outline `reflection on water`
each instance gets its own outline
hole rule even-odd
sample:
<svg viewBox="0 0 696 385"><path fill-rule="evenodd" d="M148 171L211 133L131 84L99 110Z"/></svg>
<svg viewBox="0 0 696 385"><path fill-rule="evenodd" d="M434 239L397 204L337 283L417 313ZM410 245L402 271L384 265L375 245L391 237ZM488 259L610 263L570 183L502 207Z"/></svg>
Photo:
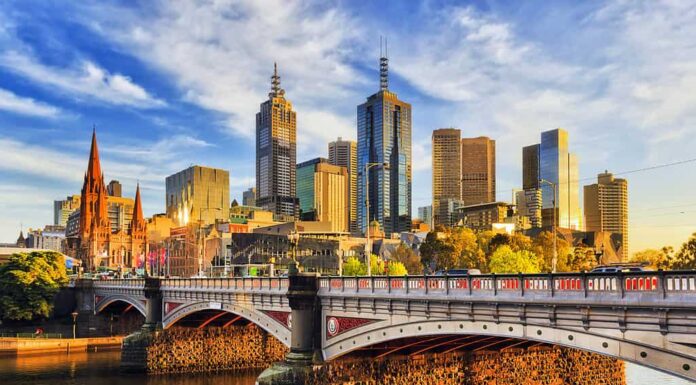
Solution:
<svg viewBox="0 0 696 385"><path fill-rule="evenodd" d="M124 375L119 372L120 354L119 351L88 353L84 352L65 355L51 355L8 357L0 357L0 385L23 385L27 384L38 385L253 385L260 371L251 371L244 373L234 373L226 372L203 374L162 375L156 376L134 375ZM635 365L627 364L627 385L685 385L693 383Z"/></svg>

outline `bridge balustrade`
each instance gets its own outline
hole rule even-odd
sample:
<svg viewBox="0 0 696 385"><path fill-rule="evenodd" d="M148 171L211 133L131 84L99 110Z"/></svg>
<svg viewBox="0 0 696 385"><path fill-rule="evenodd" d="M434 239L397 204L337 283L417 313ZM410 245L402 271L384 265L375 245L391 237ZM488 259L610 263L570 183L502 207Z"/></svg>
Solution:
<svg viewBox="0 0 696 385"><path fill-rule="evenodd" d="M444 276L414 276L392 277L388 276L358 277L320 277L320 292L327 293L341 292L358 293L370 293L443 294L457 296L522 296L529 295L536 296L561 297L566 296L576 298L580 296L586 297L611 295L618 298L634 295L658 295L665 297L669 294L696 294L696 271L648 271L610 274L604 273L574 273L552 274Z"/></svg>
<svg viewBox="0 0 696 385"><path fill-rule="evenodd" d="M162 280L162 287L168 289L177 289L181 290L190 289L203 291L208 290L265 291L286 291L288 287L288 279L279 277L239 277L237 278L168 278Z"/></svg>
<svg viewBox="0 0 696 385"><path fill-rule="evenodd" d="M143 288L145 285L145 280L140 278L135 279L116 279L98 280L94 280L94 287L114 287L137 288Z"/></svg>

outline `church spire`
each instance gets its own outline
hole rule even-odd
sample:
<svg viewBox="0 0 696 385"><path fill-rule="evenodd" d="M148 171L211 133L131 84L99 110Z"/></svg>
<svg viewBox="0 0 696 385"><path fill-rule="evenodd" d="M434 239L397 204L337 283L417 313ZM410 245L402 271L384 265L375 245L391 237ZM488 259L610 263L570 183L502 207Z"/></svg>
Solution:
<svg viewBox="0 0 696 385"><path fill-rule="evenodd" d="M93 131L91 145L89 160L87 172L87 179L91 181L96 181L102 177L102 173L100 163L97 143L96 134L96 128L93 128Z"/></svg>
<svg viewBox="0 0 696 385"><path fill-rule="evenodd" d="M140 194L139 183L137 184L136 193L134 207L133 217L132 221L137 223L139 224L144 222L144 218L143 216L141 198Z"/></svg>

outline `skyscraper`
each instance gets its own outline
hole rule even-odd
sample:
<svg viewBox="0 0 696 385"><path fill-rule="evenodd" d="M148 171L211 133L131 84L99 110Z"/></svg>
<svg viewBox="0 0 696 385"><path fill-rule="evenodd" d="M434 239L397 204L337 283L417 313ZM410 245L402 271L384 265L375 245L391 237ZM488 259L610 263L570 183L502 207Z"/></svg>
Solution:
<svg viewBox="0 0 696 385"><path fill-rule="evenodd" d="M539 185L539 144L523 147L522 165L523 163L523 191L517 194L517 198L518 210L521 215L529 217L531 227L539 228L542 227L542 216L541 212L542 204L542 194Z"/></svg>
<svg viewBox="0 0 696 385"><path fill-rule="evenodd" d="M229 171L225 170L195 165L170 176L166 178L166 214L178 226L183 226L193 221L201 221L205 224L213 224L218 220L227 220L229 216L230 201L229 186Z"/></svg>
<svg viewBox="0 0 696 385"><path fill-rule="evenodd" d="M366 102L357 107L358 153L358 171L360 175L358 181L358 224L364 233L369 222L376 220L387 235L410 230L411 224L412 184L411 141L411 105L398 99L397 95L388 89L388 60L385 54L380 59L380 90L367 98ZM369 201L369 218L367 218L365 201ZM373 163L379 165L367 169L366 176L366 167ZM385 163L389 167L382 167Z"/></svg>
<svg viewBox="0 0 696 385"><path fill-rule="evenodd" d="M495 140L492 140L487 137L479 137L475 138L462 138L461 143L461 183L462 193L461 198L466 206L477 204L494 202L496 197L496 185Z"/></svg>
<svg viewBox="0 0 696 385"><path fill-rule="evenodd" d="M614 178L613 174L606 171L598 176L598 182L591 185L584 186L584 207L585 225L587 231L604 231L621 235L621 246L619 249L621 257L624 261L628 259L628 247L629 243L628 230L628 185L626 179Z"/></svg>
<svg viewBox="0 0 696 385"><path fill-rule="evenodd" d="M349 195L348 176L347 168L330 164L326 158L316 158L297 165L297 195L300 206L300 216L302 220L330 222L332 231L339 232L345 232L349 231L348 200Z"/></svg>
<svg viewBox="0 0 696 385"><path fill-rule="evenodd" d="M537 174L539 182L537 186L542 192L542 212L543 226L547 227L553 225L554 189L548 182L552 183L556 189L556 223L558 227L581 230L582 224L579 204L578 163L576 155L568 152L568 132L560 128L553 130L542 132L540 145L524 147L523 152L523 184L526 190L534 188L533 177ZM534 151L538 148L538 165L534 161Z"/></svg>
<svg viewBox="0 0 696 385"><path fill-rule="evenodd" d="M256 117L256 188L257 194L256 205L274 213L275 217L279 219L296 219L298 215L298 200L295 196L296 186L296 114L292 108L292 103L285 98L285 92L280 86L280 77L277 72L277 67L274 63L274 73L271 79L271 90L268 100L262 103Z"/></svg>
<svg viewBox="0 0 696 385"><path fill-rule="evenodd" d="M54 201L54 225L63 226L67 226L68 217L75 211L79 210L80 206L80 195L73 195L71 196L67 196L65 200L58 200Z"/></svg>
<svg viewBox="0 0 696 385"><path fill-rule="evenodd" d="M461 200L462 191L461 188L461 167L462 163L461 154L462 149L461 138L461 134L460 129L448 128L434 130L432 136L432 193L433 201L432 205L433 223L436 225L450 225L450 213L446 210L448 205L443 203L449 199Z"/></svg>
<svg viewBox="0 0 696 385"><path fill-rule="evenodd" d="M337 166L345 167L348 171L349 197L349 225L351 233L359 233L357 219L357 187L358 170L357 159L357 144L355 141L343 140L340 136L337 141L330 142L328 146L329 158L330 163Z"/></svg>
<svg viewBox="0 0 696 385"><path fill-rule="evenodd" d="M256 206L256 188L254 187L250 187L249 189L243 192L243 205L246 206Z"/></svg>
<svg viewBox="0 0 696 385"><path fill-rule="evenodd" d="M424 206L418 208L418 217L425 223L429 226L432 231L433 227L433 210L432 206Z"/></svg>

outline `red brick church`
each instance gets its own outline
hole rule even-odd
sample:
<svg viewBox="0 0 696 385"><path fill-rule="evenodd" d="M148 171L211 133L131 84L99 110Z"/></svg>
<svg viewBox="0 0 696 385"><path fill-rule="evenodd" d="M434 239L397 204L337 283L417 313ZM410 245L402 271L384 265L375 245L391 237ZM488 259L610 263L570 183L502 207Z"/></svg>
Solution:
<svg viewBox="0 0 696 385"><path fill-rule="evenodd" d="M92 137L89 161L81 193L81 201L79 221L79 247L78 255L88 271L94 270L100 266L128 269L142 265L147 254L146 222L143 216L139 185L136 190L135 202L133 208L132 218L129 225L114 232L110 222L109 202L110 198L105 183L100 163L96 135L94 130Z"/></svg>

